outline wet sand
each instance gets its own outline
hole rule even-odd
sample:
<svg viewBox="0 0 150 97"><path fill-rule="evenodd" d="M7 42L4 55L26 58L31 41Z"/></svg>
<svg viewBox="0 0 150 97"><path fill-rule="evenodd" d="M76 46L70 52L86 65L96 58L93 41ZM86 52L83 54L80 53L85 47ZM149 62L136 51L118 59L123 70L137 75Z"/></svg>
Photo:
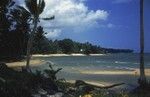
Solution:
<svg viewBox="0 0 150 97"><path fill-rule="evenodd" d="M89 70L87 71L83 70L85 71L80 70L82 71L78 71L82 74L97 74L110 75L132 75L139 76L140 74L140 72L138 68L137 69L131 70L107 70L93 71L89 71ZM145 72L146 76L150 76L150 69L145 69Z"/></svg>

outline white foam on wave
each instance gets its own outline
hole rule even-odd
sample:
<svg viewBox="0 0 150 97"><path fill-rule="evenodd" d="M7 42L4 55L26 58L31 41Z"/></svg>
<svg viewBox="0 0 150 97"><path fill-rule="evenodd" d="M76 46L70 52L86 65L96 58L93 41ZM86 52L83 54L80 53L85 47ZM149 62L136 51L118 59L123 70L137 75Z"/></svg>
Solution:
<svg viewBox="0 0 150 97"><path fill-rule="evenodd" d="M120 64L126 64L130 62L127 62L115 61L115 63Z"/></svg>
<svg viewBox="0 0 150 97"><path fill-rule="evenodd" d="M115 69L124 70L131 70L132 71L136 69L134 68L128 67L124 67L119 66L115 67Z"/></svg>
<svg viewBox="0 0 150 97"><path fill-rule="evenodd" d="M108 61L96 61L96 63L108 63Z"/></svg>

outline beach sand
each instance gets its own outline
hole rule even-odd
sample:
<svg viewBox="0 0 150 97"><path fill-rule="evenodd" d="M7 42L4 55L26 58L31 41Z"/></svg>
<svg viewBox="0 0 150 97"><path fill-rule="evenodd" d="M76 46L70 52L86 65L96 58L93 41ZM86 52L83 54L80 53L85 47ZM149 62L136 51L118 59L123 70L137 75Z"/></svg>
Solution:
<svg viewBox="0 0 150 97"><path fill-rule="evenodd" d="M17 62L6 63L8 67L12 68L23 67L26 65L26 60L21 61ZM38 66L45 64L45 61L43 60L35 59L31 59L30 64L31 67Z"/></svg>
<svg viewBox="0 0 150 97"><path fill-rule="evenodd" d="M95 74L108 75L132 75L139 76L140 74L140 73L139 69L133 69L135 70L130 71L132 70L107 70L93 71L89 71L89 70L87 71L83 70L85 71L80 70L82 71L78 71L82 74ZM150 76L150 69L145 69L145 72L146 76Z"/></svg>
<svg viewBox="0 0 150 97"><path fill-rule="evenodd" d="M59 56L57 57L62 56L88 56L86 54L74 53L76 54L72 53L74 54L47 54L43 55L39 54L34 54L33 57L51 57L55 56L55 57ZM107 54L105 54L89 54L89 56L103 56Z"/></svg>

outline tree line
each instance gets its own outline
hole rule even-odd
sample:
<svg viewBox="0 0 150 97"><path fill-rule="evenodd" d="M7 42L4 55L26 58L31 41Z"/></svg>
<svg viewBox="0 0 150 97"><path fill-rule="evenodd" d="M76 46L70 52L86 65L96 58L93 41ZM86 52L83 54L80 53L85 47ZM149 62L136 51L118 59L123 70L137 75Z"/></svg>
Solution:
<svg viewBox="0 0 150 97"><path fill-rule="evenodd" d="M33 44L33 53L36 54L62 54L60 53L67 54L75 53L88 54L86 55L91 54L97 54L114 53L132 53L133 51L134 50L126 49L118 49L108 48L104 48L100 46L96 45L94 45L88 42L82 43L74 41L70 39L56 40L49 40L44 36L42 36L41 40L40 37L41 35L38 36L38 33L37 36L36 35L35 40Z"/></svg>

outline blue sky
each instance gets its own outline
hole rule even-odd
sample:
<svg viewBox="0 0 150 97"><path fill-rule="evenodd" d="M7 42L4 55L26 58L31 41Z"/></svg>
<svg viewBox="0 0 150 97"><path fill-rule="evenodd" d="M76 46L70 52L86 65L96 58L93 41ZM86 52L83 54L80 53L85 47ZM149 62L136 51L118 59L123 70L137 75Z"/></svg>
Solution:
<svg viewBox="0 0 150 97"><path fill-rule="evenodd" d="M103 47L114 48L123 48L132 49L136 51L137 53L139 50L139 0L45 0L46 3L46 7L41 17L48 17L54 15L55 15L55 20L51 21L41 21L40 25L44 27L46 32L49 34L45 35L50 39L59 39L70 38L76 41L83 42L90 42L94 44L99 45ZM150 32L149 34L150 21L149 16L150 18L150 0L145 0L145 50L146 52L150 52L150 42L149 44ZM18 0L18 2L24 6L23 0Z"/></svg>
<svg viewBox="0 0 150 97"><path fill-rule="evenodd" d="M94 31L94 35L93 40L91 38L91 41L97 43L95 44L100 44L105 47L122 48L128 48L136 50L134 51L139 51L139 0L93 0L87 0L86 5L90 7L91 9L96 10L100 8L101 9L103 9L107 10L110 14L109 18L108 16L108 21L113 25L115 26L110 29L106 28L101 28ZM149 42L150 36L149 30L150 24L149 16L150 18L150 0L145 0L145 50L146 52L150 52L150 46ZM96 40L97 38L98 40L97 42ZM111 1L113 2L110 2ZM98 32L100 33L97 33ZM95 39L94 38L95 36Z"/></svg>

